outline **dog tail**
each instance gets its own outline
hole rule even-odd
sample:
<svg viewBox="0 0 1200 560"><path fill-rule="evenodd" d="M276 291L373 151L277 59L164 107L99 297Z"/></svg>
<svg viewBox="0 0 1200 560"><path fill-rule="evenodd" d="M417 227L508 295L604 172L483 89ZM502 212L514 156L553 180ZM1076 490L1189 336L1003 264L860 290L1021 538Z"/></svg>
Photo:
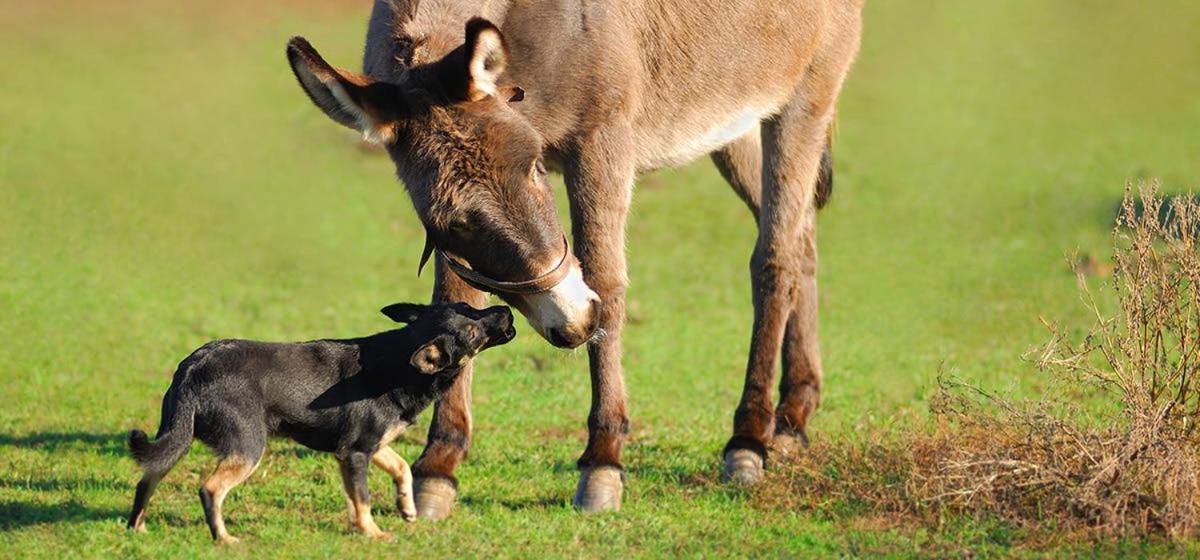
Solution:
<svg viewBox="0 0 1200 560"><path fill-rule="evenodd" d="M145 432L137 429L131 431L128 438L128 446L133 457L147 474L162 475L171 469L189 449L194 435L194 407L187 402L179 403L175 397L177 387L173 386L164 397L162 418L155 441L151 442Z"/></svg>

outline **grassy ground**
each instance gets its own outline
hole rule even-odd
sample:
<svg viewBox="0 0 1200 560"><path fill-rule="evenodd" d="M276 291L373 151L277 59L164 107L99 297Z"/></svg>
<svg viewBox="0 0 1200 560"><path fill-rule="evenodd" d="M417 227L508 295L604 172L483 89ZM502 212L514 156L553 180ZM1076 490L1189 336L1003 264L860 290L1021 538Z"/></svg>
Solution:
<svg viewBox="0 0 1200 560"><path fill-rule="evenodd" d="M720 452L741 385L750 322L747 264L754 234L752 220L707 162L641 180L630 228L631 299L625 358L633 424L626 505L620 513L582 517L569 508L588 399L585 355L554 351L526 329L515 343L481 358L475 385L476 437L470 460L461 468L461 505L448 523L404 526L384 502L379 523L400 535L397 544L378 546L344 532L344 505L333 460L278 441L257 473L227 501L231 531L244 539L235 550L210 545L194 492L212 459L200 446L167 478L155 499L146 536L124 533L123 520L138 475L122 444L128 428L157 426L159 400L179 359L216 336L289 340L371 333L391 324L374 311L386 303L427 298L430 277L415 278L420 229L386 158L362 151L303 98L283 60L286 37L303 32L333 61L356 66L367 12L363 2L242 3L0 2L0 294L0 548L9 556L305 556L425 553L440 556L666 556L1031 553L1021 532L1000 521L962 520L935 531L889 522L838 503L817 514L759 508L746 494L716 484ZM1063 255L1077 248L1104 256L1108 229L1126 179L1161 176L1168 191L1200 187L1199 8L1182 0L1099 4L1083 1L871 2L863 53L842 98L834 203L821 215L821 306L827 389L811 435L829 440L880 430L919 429L939 368L991 386L1036 396L1042 384L1016 357L1040 336L1039 314L1084 325ZM1157 541L1060 545L1041 553L1184 552ZM421 452L415 437L396 446L411 461ZM376 472L371 484L381 493L391 486Z"/></svg>

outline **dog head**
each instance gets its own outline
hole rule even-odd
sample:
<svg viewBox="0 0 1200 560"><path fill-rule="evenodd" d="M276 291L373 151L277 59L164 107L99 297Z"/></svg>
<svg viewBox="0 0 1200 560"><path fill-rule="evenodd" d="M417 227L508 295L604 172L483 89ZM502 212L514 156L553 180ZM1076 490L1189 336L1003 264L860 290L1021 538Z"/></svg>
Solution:
<svg viewBox="0 0 1200 560"><path fill-rule="evenodd" d="M384 315L399 323L404 323L414 330L421 344L413 353L409 361L412 366L422 373L431 375L447 370L457 369L485 349L507 343L515 337L512 312L505 306L495 306L480 310L462 303L428 305L405 303L398 303L384 307L381 311Z"/></svg>

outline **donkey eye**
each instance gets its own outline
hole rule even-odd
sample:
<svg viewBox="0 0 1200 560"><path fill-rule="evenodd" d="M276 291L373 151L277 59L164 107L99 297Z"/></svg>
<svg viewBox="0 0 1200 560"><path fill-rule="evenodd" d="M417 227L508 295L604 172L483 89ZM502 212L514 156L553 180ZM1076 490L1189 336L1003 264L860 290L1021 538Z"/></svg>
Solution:
<svg viewBox="0 0 1200 560"><path fill-rule="evenodd" d="M472 229L468 221L464 219L455 219L447 226L450 233L464 236L470 233Z"/></svg>
<svg viewBox="0 0 1200 560"><path fill-rule="evenodd" d="M534 170L537 175L543 177L547 175L547 171L545 166L543 160L539 159L534 162Z"/></svg>

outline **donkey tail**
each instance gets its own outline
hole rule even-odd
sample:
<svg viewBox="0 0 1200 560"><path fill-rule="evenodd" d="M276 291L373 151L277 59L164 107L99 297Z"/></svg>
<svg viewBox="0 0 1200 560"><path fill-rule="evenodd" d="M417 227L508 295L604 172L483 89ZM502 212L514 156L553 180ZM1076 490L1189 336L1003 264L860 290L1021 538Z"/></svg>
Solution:
<svg viewBox="0 0 1200 560"><path fill-rule="evenodd" d="M173 398L176 391L172 390L164 397L163 414L156 440L151 442L145 432L140 430L131 430L128 439L128 446L133 457L147 474L162 475L171 469L189 449L194 433L194 407L187 403L179 403Z"/></svg>
<svg viewBox="0 0 1200 560"><path fill-rule="evenodd" d="M831 137L827 137L827 141L821 157L815 193L815 204L818 209L823 208L827 205L832 195L833 187L833 165L831 149Z"/></svg>

